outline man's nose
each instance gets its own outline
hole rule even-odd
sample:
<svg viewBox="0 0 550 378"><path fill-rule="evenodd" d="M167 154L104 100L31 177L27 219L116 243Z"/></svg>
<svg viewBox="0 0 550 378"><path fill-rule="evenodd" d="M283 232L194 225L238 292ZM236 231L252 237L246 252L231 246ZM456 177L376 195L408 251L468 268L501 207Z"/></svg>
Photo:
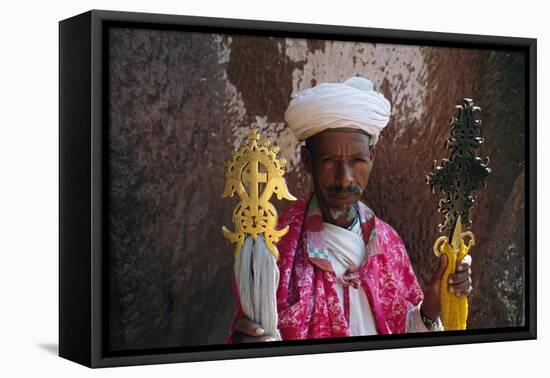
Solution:
<svg viewBox="0 0 550 378"><path fill-rule="evenodd" d="M340 161L338 164L337 168L336 177L336 183L337 185L341 185L343 188L347 188L349 186L353 183L353 176L351 167L344 161Z"/></svg>

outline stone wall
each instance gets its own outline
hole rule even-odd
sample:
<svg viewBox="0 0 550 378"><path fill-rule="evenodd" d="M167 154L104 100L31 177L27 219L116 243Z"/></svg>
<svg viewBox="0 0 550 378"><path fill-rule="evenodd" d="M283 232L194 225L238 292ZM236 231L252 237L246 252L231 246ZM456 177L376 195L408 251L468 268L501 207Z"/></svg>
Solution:
<svg viewBox="0 0 550 378"><path fill-rule="evenodd" d="M435 209L439 196L431 193L424 178L434 162L448 156L444 146L455 104L469 96L482 108L482 134L487 140L479 156L489 156L492 174L473 211L474 231L478 242L472 252L475 291L471 298L470 328L521 326L524 320L523 288L525 247L525 68L524 56L518 52L294 39L132 29L112 29L110 36L110 126L109 130L110 208L108 307L109 334L108 345L113 350L123 350L224 343L236 305L231 291L233 248L222 236L221 225L231 226L231 214L235 201L219 199L224 186L223 163L252 126L281 147L281 154L289 161L287 179L290 190L296 197L308 194L311 183L300 167L298 142L285 126L283 115L292 93L325 82L340 82L354 75L367 76L392 104L392 119L380 137L374 168L364 201L383 219L393 225L404 241L421 284L425 284L438 261L431 250L441 218ZM289 203L276 203L281 212Z"/></svg>

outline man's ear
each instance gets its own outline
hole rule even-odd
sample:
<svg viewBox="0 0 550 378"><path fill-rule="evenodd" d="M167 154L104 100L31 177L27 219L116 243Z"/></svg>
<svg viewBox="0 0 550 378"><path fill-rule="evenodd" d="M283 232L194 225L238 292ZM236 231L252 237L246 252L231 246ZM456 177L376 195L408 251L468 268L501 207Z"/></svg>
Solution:
<svg viewBox="0 0 550 378"><path fill-rule="evenodd" d="M370 161L373 162L376 154L376 145L374 145L369 148L369 153Z"/></svg>
<svg viewBox="0 0 550 378"><path fill-rule="evenodd" d="M312 157L310 151L303 145L302 144L300 154L301 152L301 158L303 166L307 173L311 175L312 173Z"/></svg>

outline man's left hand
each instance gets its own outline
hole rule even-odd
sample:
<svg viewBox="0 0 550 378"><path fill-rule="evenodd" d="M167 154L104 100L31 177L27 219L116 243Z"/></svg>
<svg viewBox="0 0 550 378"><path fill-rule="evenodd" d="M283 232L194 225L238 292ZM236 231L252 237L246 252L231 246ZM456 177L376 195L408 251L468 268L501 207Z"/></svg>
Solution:
<svg viewBox="0 0 550 378"><path fill-rule="evenodd" d="M447 266L447 256L442 253L438 266L431 279L422 304L422 313L430 319L434 320L438 318L441 310L440 295L441 291L440 287L443 276ZM473 290L471 275L471 265L472 259L470 255L466 255L458 265L454 274L449 275L448 280L448 291L457 296L469 296Z"/></svg>
<svg viewBox="0 0 550 378"><path fill-rule="evenodd" d="M456 272L449 276L448 287L449 292L454 294L458 296L469 296L473 289L471 275L471 263L472 259L470 255L466 255L457 267Z"/></svg>

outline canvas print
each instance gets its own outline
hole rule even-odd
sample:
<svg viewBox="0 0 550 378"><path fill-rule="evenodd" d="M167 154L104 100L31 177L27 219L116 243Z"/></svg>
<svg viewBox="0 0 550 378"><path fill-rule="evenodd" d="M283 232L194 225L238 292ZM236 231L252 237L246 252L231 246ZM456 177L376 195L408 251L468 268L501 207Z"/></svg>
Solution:
<svg viewBox="0 0 550 378"><path fill-rule="evenodd" d="M291 343L295 340L343 339L431 332L442 333L511 328L525 326L526 199L527 59L524 51L382 43L375 41L336 40L130 27L125 25L107 28L108 131L107 160L108 239L105 251L105 349L111 352L166 350L203 345L243 345L250 342Z"/></svg>

